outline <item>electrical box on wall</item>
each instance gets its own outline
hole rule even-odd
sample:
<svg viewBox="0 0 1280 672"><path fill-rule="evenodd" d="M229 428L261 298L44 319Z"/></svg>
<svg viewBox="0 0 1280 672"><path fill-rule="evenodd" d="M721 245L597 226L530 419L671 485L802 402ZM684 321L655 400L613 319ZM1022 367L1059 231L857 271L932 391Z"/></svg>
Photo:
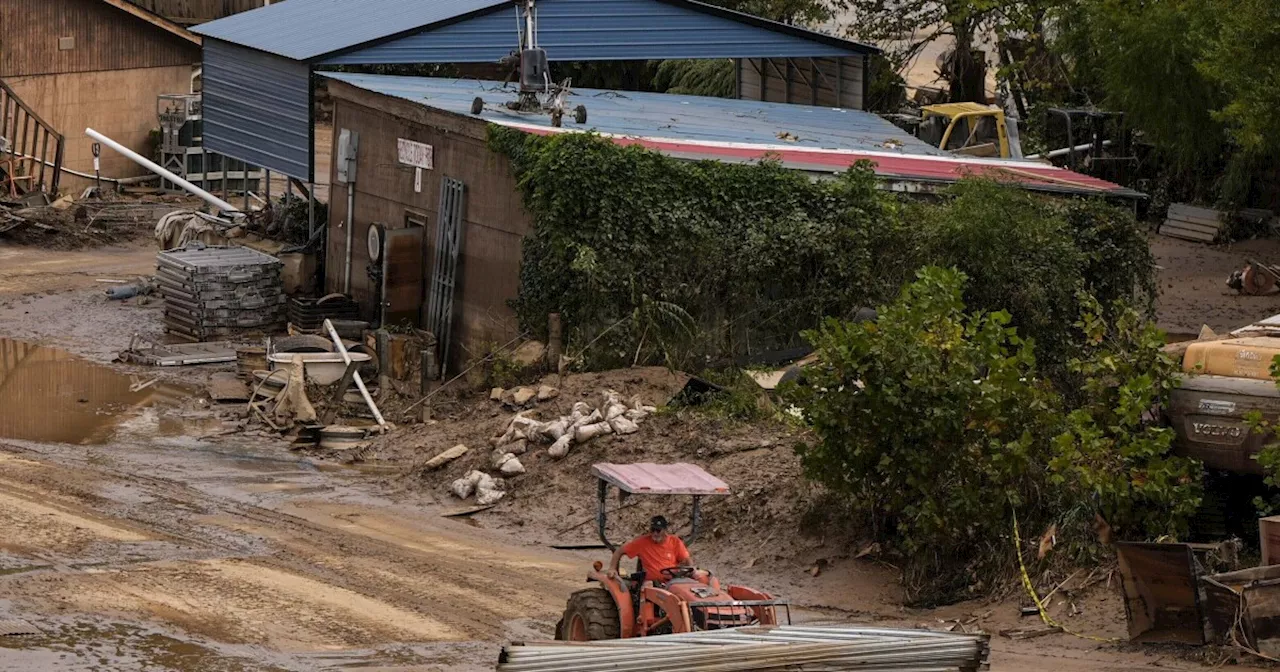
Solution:
<svg viewBox="0 0 1280 672"><path fill-rule="evenodd" d="M346 129L341 129L339 137L337 162L337 182L342 183L356 183L357 163L356 159L359 143L359 133Z"/></svg>

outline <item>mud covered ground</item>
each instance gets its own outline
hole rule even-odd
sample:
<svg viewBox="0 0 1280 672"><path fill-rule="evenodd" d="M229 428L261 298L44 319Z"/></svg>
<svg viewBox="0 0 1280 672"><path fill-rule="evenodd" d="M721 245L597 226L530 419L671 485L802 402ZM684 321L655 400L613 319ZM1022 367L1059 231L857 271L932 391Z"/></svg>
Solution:
<svg viewBox="0 0 1280 672"><path fill-rule="evenodd" d="M0 378L0 620L22 619L41 634L0 638L0 670L491 670L503 641L548 637L568 594L581 587L589 562L607 557L603 550L554 548L592 545L595 492L589 468L593 462L684 461L700 464L729 483L735 494L707 503L705 534L690 547L697 561L722 576L777 592L793 600L795 620L873 623L892 626L1000 630L1033 624L1018 615L1021 593L934 610L905 609L896 569L858 537L827 523L822 495L803 481L794 447L804 435L782 424L746 425L677 410L657 414L634 435L596 440L556 462L541 447L522 457L529 473L509 480L507 497L494 508L463 517L444 517L467 506L447 492L448 481L488 460L489 443L512 414L479 390L439 398L429 423L403 424L393 439L353 455L298 453L279 440L236 431L236 411L211 405L200 393L211 366L159 373L162 381L135 392L131 388L157 375L155 370L109 364L134 333L158 336L159 308L152 301L107 302L98 279L130 279L154 268L154 250L144 244L69 253L0 245L0 337L6 357ZM1068 627L1101 640L1062 634L1020 641L993 636L992 670L1194 670L1232 660L1221 650L1139 647L1108 640L1125 636L1123 605L1105 567L1086 590L1061 590L1049 610ZM683 377L660 368L547 378L561 396L534 409L548 418L609 388L658 406L685 382ZM1158 246L1166 284L1206 283L1203 295L1187 296L1161 319L1173 326L1218 309L1220 294L1206 284L1235 265L1237 253L1200 247L1170 250ZM687 511L667 503L614 501L612 538L631 536L652 512L687 521ZM1226 302L1234 311L1213 317L1231 327L1279 311L1265 299ZM421 470L424 459L459 442L473 448L467 456L436 473Z"/></svg>
<svg viewBox="0 0 1280 672"><path fill-rule="evenodd" d="M1172 335L1195 336L1203 324L1220 333L1243 326L1262 318L1280 313L1280 292L1264 296L1243 296L1226 286L1226 282L1232 272L1242 269L1250 259L1270 264L1280 263L1280 241L1267 239L1243 241L1231 244L1210 246L1151 234L1149 241L1159 269L1158 324Z"/></svg>

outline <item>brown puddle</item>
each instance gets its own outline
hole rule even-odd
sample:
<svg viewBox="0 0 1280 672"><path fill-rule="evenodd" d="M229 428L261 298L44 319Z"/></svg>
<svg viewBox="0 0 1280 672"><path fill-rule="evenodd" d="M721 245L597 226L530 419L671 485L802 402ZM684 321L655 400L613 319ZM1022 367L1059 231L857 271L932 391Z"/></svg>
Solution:
<svg viewBox="0 0 1280 672"><path fill-rule="evenodd" d="M176 403L190 394L180 386L157 382L139 389L149 378L126 375L105 366L93 363L61 350L0 338L0 438L79 444L99 444L109 441L117 425L141 409L157 404Z"/></svg>

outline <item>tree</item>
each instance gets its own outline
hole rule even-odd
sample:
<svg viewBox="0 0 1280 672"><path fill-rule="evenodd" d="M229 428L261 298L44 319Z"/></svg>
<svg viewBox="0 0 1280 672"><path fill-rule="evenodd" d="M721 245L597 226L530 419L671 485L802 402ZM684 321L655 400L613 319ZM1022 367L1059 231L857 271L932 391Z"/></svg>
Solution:
<svg viewBox="0 0 1280 672"><path fill-rule="evenodd" d="M1236 142L1243 150L1256 152L1275 151L1280 147L1280 18L1280 4L1272 0L1215 0L1209 13L1217 25L1188 36L1192 40L1204 40L1206 47L1196 64L1199 71L1222 88L1228 102L1215 110L1215 117L1229 125Z"/></svg>
<svg viewBox="0 0 1280 672"><path fill-rule="evenodd" d="M985 64L976 48L983 34L991 35L1002 41L1009 35L1034 33L1041 22L1047 9L1061 0L847 0L854 21L847 31L859 38L892 45L888 50L891 58L901 66L914 60L926 46L940 39L949 38L954 41L953 55L943 74L950 85L950 99L954 101L985 101Z"/></svg>

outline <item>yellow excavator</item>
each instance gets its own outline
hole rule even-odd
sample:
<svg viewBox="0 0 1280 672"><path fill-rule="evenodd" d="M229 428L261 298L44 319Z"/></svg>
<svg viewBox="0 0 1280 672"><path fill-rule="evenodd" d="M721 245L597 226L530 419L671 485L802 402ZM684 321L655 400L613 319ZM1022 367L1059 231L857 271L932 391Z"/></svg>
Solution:
<svg viewBox="0 0 1280 672"><path fill-rule="evenodd" d="M934 146L959 155L983 157L1022 158L1022 154L1016 124L1008 122L1002 109L996 106L970 102L961 102L922 106L918 127L913 131L917 137Z"/></svg>

